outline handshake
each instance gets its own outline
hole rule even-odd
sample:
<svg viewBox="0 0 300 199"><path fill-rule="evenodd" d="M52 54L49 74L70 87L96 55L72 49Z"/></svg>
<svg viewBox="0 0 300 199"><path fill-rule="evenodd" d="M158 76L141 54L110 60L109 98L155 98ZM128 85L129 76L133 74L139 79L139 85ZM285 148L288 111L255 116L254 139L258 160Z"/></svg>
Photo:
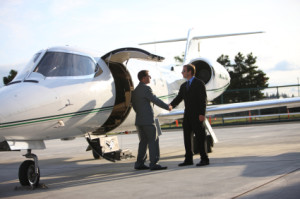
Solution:
<svg viewBox="0 0 300 199"><path fill-rule="evenodd" d="M169 106L169 109L167 110L171 111L173 108L171 104L167 105Z"/></svg>

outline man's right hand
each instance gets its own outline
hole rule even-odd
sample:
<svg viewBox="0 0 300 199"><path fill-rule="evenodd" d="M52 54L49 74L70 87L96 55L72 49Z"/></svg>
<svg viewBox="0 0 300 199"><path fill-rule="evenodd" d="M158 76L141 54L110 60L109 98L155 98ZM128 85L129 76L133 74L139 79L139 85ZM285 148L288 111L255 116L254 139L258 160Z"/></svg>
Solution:
<svg viewBox="0 0 300 199"><path fill-rule="evenodd" d="M173 108L170 104L169 106L169 110L170 112Z"/></svg>

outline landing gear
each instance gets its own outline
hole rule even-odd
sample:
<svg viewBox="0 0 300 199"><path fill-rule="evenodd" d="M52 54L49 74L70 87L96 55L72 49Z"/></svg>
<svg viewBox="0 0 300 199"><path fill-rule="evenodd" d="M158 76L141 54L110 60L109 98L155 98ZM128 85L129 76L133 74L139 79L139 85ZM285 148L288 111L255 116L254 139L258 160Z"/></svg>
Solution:
<svg viewBox="0 0 300 199"><path fill-rule="evenodd" d="M89 145L87 149L88 152L88 150L92 150L92 152L94 159L100 159L100 157L102 157L107 160L112 162L116 162L118 160L130 158L134 157L131 151L127 149L128 150L123 150L119 149L118 139L117 136L109 136L111 137L103 136L97 136L92 139L90 135L86 135L86 139ZM100 140L101 137L101 142Z"/></svg>
<svg viewBox="0 0 300 199"><path fill-rule="evenodd" d="M93 155L94 159L100 159L100 155L96 152L98 151L92 150Z"/></svg>
<svg viewBox="0 0 300 199"><path fill-rule="evenodd" d="M115 162L115 158L110 156L111 155L102 152L102 148L100 144L100 140L99 138L93 139L89 138L91 137L86 137L86 139L93 153L93 155L95 159L99 159L100 157L100 156L106 159L107 160L114 162Z"/></svg>
<svg viewBox="0 0 300 199"><path fill-rule="evenodd" d="M207 153L211 153L212 151L212 149L214 145L213 137L211 135L207 135L206 138L206 147ZM193 154L199 154L198 143L198 142L195 136L193 136L192 139Z"/></svg>
<svg viewBox="0 0 300 199"><path fill-rule="evenodd" d="M27 160L22 163L19 168L19 175L18 173L20 183L21 185L26 186L37 187L39 183L40 177L40 171L38 165L38 159L36 155L31 153L31 149L27 150L27 154L23 155L27 158L32 158L35 160L33 161L31 160Z"/></svg>

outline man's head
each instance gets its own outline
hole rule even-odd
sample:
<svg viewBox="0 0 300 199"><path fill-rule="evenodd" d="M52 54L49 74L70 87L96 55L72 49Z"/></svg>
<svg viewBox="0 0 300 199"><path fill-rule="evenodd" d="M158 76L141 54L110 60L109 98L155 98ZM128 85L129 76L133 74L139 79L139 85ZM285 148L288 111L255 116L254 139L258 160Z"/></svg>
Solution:
<svg viewBox="0 0 300 199"><path fill-rule="evenodd" d="M149 75L149 71L147 70L141 70L138 74L138 78L140 82L142 82L146 84L150 83L151 76Z"/></svg>
<svg viewBox="0 0 300 199"><path fill-rule="evenodd" d="M196 71L195 66L192 64L186 64L188 65L184 65L183 68L182 73L183 77L189 80L191 78L195 75Z"/></svg>

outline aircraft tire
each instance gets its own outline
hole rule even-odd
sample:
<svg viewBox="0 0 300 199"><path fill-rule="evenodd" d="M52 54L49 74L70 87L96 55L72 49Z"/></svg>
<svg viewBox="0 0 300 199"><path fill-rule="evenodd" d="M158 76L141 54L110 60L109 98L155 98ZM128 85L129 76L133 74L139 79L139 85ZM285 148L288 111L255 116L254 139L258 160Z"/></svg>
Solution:
<svg viewBox="0 0 300 199"><path fill-rule="evenodd" d="M100 155L98 155L98 153L93 150L92 151L94 159L100 159Z"/></svg>
<svg viewBox="0 0 300 199"><path fill-rule="evenodd" d="M38 174L35 174L34 167L34 161L30 160L26 160L20 165L19 170L19 180L21 185L24 186L28 186L28 185L33 187L37 187L39 183L40 177L40 170L38 167Z"/></svg>

